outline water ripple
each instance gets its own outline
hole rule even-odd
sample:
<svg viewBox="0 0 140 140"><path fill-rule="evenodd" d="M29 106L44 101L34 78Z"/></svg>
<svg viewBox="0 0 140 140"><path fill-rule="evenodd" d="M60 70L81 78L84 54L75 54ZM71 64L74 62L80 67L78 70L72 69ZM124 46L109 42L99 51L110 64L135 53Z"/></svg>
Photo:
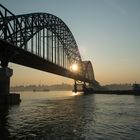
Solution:
<svg viewBox="0 0 140 140"><path fill-rule="evenodd" d="M23 100L20 106L16 106L9 108L1 109L0 122L1 138L6 139L18 139L45 140L139 140L140 138L140 103L140 98L135 99L133 96L105 95L74 96L62 96L62 99L59 94L59 98L53 97L57 93L53 94L52 99L50 95L48 99L45 92L43 99L43 94L41 94L41 98L34 98L33 93L30 93L30 101L27 97L27 94L25 94L26 98L22 94ZM69 95L69 93L65 94Z"/></svg>

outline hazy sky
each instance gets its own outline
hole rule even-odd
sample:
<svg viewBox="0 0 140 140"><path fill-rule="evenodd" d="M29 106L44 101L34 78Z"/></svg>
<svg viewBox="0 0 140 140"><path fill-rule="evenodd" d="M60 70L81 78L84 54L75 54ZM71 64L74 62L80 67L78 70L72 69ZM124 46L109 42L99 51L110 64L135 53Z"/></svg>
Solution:
<svg viewBox="0 0 140 140"><path fill-rule="evenodd" d="M44 12L53 14L57 16L63 20L68 26L72 32L75 38L80 50L81 55L84 60L91 60L93 65L96 78L101 84L120 83L129 83L140 82L140 24L140 0L0 0L1 4L2 4L15 14L23 14L37 12ZM8 65L14 69L14 74L12 78L12 85L29 84L50 84L66 82L71 83L72 80L54 75L40 71L13 64Z"/></svg>

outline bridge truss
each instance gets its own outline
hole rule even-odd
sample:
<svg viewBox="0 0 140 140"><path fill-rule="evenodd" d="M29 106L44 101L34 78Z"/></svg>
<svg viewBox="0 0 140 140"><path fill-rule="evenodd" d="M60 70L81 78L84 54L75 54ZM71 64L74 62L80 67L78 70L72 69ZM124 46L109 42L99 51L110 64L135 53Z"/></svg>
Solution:
<svg viewBox="0 0 140 140"><path fill-rule="evenodd" d="M35 13L20 15L15 15L6 8L0 4L0 59L2 67L7 67L8 62L12 62L23 65L35 68L53 73L72 78L76 77L77 80L83 80L81 81L91 82L95 81L92 65L90 61L82 61L78 47L76 42L72 33L66 24L59 18L51 14L45 13ZM76 62L80 68L77 74L71 71L71 65ZM52 69L44 70L45 64ZM32 63L36 64L37 66L33 66ZM61 74L67 72L70 74ZM59 69L59 72L55 72L56 70Z"/></svg>

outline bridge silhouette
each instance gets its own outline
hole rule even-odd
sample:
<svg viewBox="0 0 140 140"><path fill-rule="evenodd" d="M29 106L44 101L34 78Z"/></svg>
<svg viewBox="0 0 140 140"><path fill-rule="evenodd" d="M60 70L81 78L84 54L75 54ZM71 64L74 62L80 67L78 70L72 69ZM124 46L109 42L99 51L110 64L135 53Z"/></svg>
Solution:
<svg viewBox="0 0 140 140"><path fill-rule="evenodd" d="M2 68L7 68L10 61L14 63L44 71L63 76L84 82L90 83L94 85L98 85L98 83L95 79L92 65L90 61L82 61L82 59L76 42L72 33L66 24L59 18L51 14L45 13L35 13L19 15L15 15L7 9L7 8L0 4L0 64ZM71 71L71 67L75 62L78 66L78 72Z"/></svg>

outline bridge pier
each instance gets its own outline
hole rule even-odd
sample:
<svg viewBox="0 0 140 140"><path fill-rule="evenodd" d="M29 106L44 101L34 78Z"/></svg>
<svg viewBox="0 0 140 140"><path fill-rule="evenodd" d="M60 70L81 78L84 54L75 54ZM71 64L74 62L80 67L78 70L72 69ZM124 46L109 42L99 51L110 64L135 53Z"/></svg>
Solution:
<svg viewBox="0 0 140 140"><path fill-rule="evenodd" d="M7 67L3 67L1 68L0 69L0 104L19 104L20 102L20 94L11 93L10 95L10 78L13 74L13 70Z"/></svg>
<svg viewBox="0 0 140 140"><path fill-rule="evenodd" d="M77 93L77 87L76 78L74 81L74 92Z"/></svg>
<svg viewBox="0 0 140 140"><path fill-rule="evenodd" d="M77 80L74 80L74 85L73 92L77 93L75 92L81 92L85 91L86 87L87 87L85 82L80 82L79 84Z"/></svg>

